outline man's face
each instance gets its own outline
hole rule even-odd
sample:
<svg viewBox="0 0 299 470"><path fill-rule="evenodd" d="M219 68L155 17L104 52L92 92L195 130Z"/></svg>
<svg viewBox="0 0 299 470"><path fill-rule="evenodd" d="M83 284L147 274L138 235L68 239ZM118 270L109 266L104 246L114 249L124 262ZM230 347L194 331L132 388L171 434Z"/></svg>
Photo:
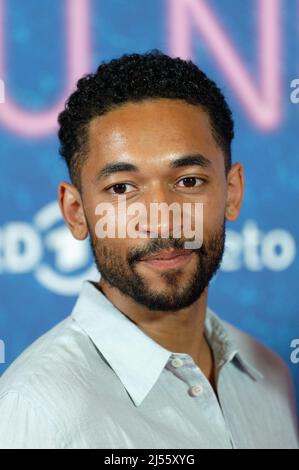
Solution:
<svg viewBox="0 0 299 470"><path fill-rule="evenodd" d="M102 116L96 118L90 123L88 157L81 170L82 204L96 263L103 279L139 303L152 310L173 311L189 306L199 298L219 266L223 255L225 234L225 211L227 186L223 151L217 145L212 135L208 115L198 107L179 100L159 99L125 104ZM162 250L183 249L185 237L175 238L171 234L166 238L159 235L150 239L149 229L160 230L160 226L152 227L150 221L139 228L149 236L145 238L98 238L94 230L99 219L94 210L98 204L105 202L116 206L119 194L126 198L126 206L138 202L143 204L150 214L150 203L203 203L203 243L201 248L190 249L190 256L186 256L176 265L153 263L141 260ZM181 157L200 155L209 160L210 164L203 166L196 164L179 166L170 164ZM100 176L101 170L108 165L121 162L133 165L139 170L114 171Z"/></svg>

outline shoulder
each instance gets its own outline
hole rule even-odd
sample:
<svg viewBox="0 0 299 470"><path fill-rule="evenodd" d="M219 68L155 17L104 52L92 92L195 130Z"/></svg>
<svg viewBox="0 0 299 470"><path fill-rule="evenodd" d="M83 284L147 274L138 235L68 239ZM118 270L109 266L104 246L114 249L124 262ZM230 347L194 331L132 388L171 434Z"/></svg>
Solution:
<svg viewBox="0 0 299 470"><path fill-rule="evenodd" d="M105 384L111 380L111 373L110 368L106 367L90 338L70 315L65 319L37 339L19 355L0 378L0 448L59 448L68 446L70 437L80 424L80 417L90 413L88 397L93 395L100 402L102 394L106 393Z"/></svg>
<svg viewBox="0 0 299 470"><path fill-rule="evenodd" d="M234 342L247 363L252 366L262 375L261 386L265 394L277 397L277 401L288 410L295 420L297 415L295 392L294 384L291 375L289 366L276 352L252 335L238 328L227 321L221 320L230 337Z"/></svg>
<svg viewBox="0 0 299 470"><path fill-rule="evenodd" d="M78 359L78 355L82 355L81 343L86 341L81 332L76 326L70 316L69 316L39 337L18 356L6 370L0 379L0 397L4 393L11 389L17 390L21 389L33 392L38 385L42 386L45 379L48 384L53 374L57 379L60 374L65 374L70 365L76 364Z"/></svg>
<svg viewBox="0 0 299 470"><path fill-rule="evenodd" d="M227 321L221 320L227 331L230 338L232 338L238 349L242 355L252 365L268 380L274 380L284 379L290 376L288 365L286 363L277 353L254 336L238 328Z"/></svg>
<svg viewBox="0 0 299 470"><path fill-rule="evenodd" d="M83 430L90 426L89 419L97 425L100 420L105 420L110 411L104 406L97 406L108 401L117 381L114 372L92 340L71 315L36 340L9 366L0 379L0 448L48 448L63 448L72 446L76 439L81 439ZM95 418L95 409L98 414Z"/></svg>
<svg viewBox="0 0 299 470"><path fill-rule="evenodd" d="M22 352L3 374L0 379L0 407L5 402L18 400L24 400L24 406L30 407L32 403L41 410L51 415L59 427L70 418L68 414L82 406L82 394L93 381L94 370L97 369L99 375L103 374L103 364L98 355L93 344L87 335L69 315L68 317L41 336Z"/></svg>
<svg viewBox="0 0 299 470"><path fill-rule="evenodd" d="M209 308L209 317L212 325L219 328L219 325L225 336L234 345L234 349L238 351L238 359L253 371L257 381L255 380L255 386L251 388L252 396L255 396L258 401L263 404L263 411L269 410L272 416L273 412L283 417L284 421L290 423L298 439L298 426L297 411L294 385L288 364L275 352L261 341L252 335L235 326L229 322L221 319Z"/></svg>
<svg viewBox="0 0 299 470"><path fill-rule="evenodd" d="M241 359L245 360L247 364L255 369L263 378L261 382L264 389L272 392L276 391L284 400L286 397L294 410L295 404L295 397L294 387L288 364L275 352L261 341L252 335L235 326L229 322L222 319L212 310L208 307L208 314L207 318L210 323L210 328L219 328L224 334L233 344L238 351Z"/></svg>

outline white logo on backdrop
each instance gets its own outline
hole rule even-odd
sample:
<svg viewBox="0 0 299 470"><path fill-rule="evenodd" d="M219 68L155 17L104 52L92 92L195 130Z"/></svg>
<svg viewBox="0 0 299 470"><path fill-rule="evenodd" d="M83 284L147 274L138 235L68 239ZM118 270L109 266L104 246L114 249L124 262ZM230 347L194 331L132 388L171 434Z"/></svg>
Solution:
<svg viewBox="0 0 299 470"><path fill-rule="evenodd" d="M58 204L54 202L49 204L39 211L34 218L32 224L25 222L9 222L0 231L0 248L2 244L2 260L0 256L0 273L23 274L31 272L40 284L44 287L55 293L63 295L78 295L83 279L95 279L99 277L95 267L91 260L88 241L78 241L74 239L63 221ZM45 260L47 252L54 258L51 263Z"/></svg>
<svg viewBox="0 0 299 470"><path fill-rule="evenodd" d="M299 338L294 338L291 342L290 347L294 350L291 352L290 359L293 364L299 364Z"/></svg>
<svg viewBox="0 0 299 470"><path fill-rule="evenodd" d="M244 223L243 229L239 232L232 230L227 230L226 247L221 269L224 271L237 271L242 268L252 271L259 271L266 269L273 271L283 271L289 268L294 261L296 256L296 245L295 240L291 233L283 229L273 229L266 233L260 230L255 220L249 220Z"/></svg>

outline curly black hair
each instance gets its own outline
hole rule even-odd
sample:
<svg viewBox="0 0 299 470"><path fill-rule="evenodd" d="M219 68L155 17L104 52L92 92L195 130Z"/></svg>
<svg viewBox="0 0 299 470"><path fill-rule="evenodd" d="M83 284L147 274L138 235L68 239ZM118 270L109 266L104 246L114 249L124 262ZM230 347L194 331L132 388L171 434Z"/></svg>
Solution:
<svg viewBox="0 0 299 470"><path fill-rule="evenodd" d="M227 172L231 166L231 142L234 136L234 125L231 111L220 89L190 60L186 61L180 58L172 58L157 49L141 54L125 54L108 62L102 62L94 73L84 75L77 83L77 88L66 101L64 110L58 116L59 129L58 134L60 144L59 153L66 162L72 182L80 188L80 171L83 163L87 156L88 146L88 125L93 118L104 114L116 107L127 102L139 102L147 99L156 98L181 99L191 104L198 105L209 115L212 133L217 145L223 150L225 157L225 168Z"/></svg>

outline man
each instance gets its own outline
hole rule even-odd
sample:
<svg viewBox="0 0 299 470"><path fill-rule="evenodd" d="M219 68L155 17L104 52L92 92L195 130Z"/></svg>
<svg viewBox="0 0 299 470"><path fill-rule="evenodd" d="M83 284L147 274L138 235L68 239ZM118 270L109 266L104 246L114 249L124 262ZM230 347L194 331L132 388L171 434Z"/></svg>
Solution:
<svg viewBox="0 0 299 470"><path fill-rule="evenodd" d="M298 448L298 431L292 384L287 367L278 356L254 339L219 318L207 305L209 283L220 265L224 249L226 220L233 221L238 217L242 203L244 186L242 164L231 162L231 142L233 138L233 122L230 110L220 90L192 62L170 57L155 50L145 54L132 54L101 64L96 72L81 79L59 117L60 151L69 168L71 183L61 182L59 189L59 203L65 221L75 238L82 241L88 236L101 277L98 282L85 281L73 313L32 344L8 369L0 381L0 447L75 448ZM112 209L106 222L123 228L124 211L119 210L121 197L128 207L138 202L150 214L151 204L190 204L197 208L190 219L194 225L199 208L203 207L203 237L173 236L179 224L168 219L146 217L136 222L139 238L131 234L102 237L99 222L103 207ZM201 243L185 247L192 239ZM169 230L168 236L163 236L165 227ZM129 213L128 227L134 212Z"/></svg>

